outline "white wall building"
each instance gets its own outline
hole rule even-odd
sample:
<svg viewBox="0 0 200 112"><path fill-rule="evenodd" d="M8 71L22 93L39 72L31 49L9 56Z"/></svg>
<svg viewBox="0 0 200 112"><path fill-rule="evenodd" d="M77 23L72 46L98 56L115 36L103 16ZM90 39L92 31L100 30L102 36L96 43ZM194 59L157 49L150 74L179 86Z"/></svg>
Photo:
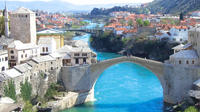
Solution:
<svg viewBox="0 0 200 112"><path fill-rule="evenodd" d="M171 28L169 32L170 32L171 36L170 35L170 40L173 41L180 42L181 43L188 40L188 28L187 27L183 28L185 27L178 28L172 27L174 28Z"/></svg>
<svg viewBox="0 0 200 112"><path fill-rule="evenodd" d="M45 38L40 38L38 42L38 46L40 47L40 54L43 55L47 55L52 53L56 51L56 42L54 38L50 37L43 37Z"/></svg>
<svg viewBox="0 0 200 112"><path fill-rule="evenodd" d="M4 50L0 50L0 72L4 71L8 69L8 52Z"/></svg>
<svg viewBox="0 0 200 112"><path fill-rule="evenodd" d="M24 63L26 61L31 59L31 58L40 56L40 53L39 46L29 43L30 44L24 44L20 41L19 40L15 40L15 41L11 43L8 47L8 55L9 63L10 67L12 67L19 64Z"/></svg>

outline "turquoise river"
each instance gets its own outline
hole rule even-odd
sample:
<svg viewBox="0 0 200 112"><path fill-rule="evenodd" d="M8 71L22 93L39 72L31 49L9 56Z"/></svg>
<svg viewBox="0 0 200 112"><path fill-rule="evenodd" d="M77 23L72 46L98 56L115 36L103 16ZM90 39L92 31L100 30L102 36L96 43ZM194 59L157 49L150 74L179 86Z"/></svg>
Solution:
<svg viewBox="0 0 200 112"><path fill-rule="evenodd" d="M122 64L117 64L105 70L97 81L95 87L95 97L96 101L94 102L83 104L60 112L162 112L163 110L163 90L159 81L155 75L151 72L143 67L135 64L133 63L120 63ZM102 60L109 59L121 56L113 53L97 52L96 52L98 56L98 60ZM83 36L74 37L74 40L81 40L85 41L89 43L90 34L87 34Z"/></svg>

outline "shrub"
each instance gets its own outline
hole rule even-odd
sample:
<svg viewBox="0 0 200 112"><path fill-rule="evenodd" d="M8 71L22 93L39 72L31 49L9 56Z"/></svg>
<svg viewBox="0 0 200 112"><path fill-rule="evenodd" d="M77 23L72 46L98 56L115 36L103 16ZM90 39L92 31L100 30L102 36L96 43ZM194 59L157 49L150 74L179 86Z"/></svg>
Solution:
<svg viewBox="0 0 200 112"><path fill-rule="evenodd" d="M198 110L193 106L188 107L187 110L186 108L184 112L198 112Z"/></svg>
<svg viewBox="0 0 200 112"><path fill-rule="evenodd" d="M21 88L20 93L21 91L21 97L22 97L24 101L30 101L31 100L32 88L31 84L27 81L29 80L26 80L24 84L21 84Z"/></svg>
<svg viewBox="0 0 200 112"><path fill-rule="evenodd" d="M23 111L24 112L35 112L37 111L33 109L33 105L28 101L27 101L24 106Z"/></svg>
<svg viewBox="0 0 200 112"><path fill-rule="evenodd" d="M4 93L6 97L9 97L16 101L16 91L14 81L10 80L12 81L8 81L8 83L5 87L4 89Z"/></svg>
<svg viewBox="0 0 200 112"><path fill-rule="evenodd" d="M58 92L57 92L56 88L56 84L52 83L54 84L51 84L47 91L45 95L45 98L48 100L52 99L55 94L56 96Z"/></svg>

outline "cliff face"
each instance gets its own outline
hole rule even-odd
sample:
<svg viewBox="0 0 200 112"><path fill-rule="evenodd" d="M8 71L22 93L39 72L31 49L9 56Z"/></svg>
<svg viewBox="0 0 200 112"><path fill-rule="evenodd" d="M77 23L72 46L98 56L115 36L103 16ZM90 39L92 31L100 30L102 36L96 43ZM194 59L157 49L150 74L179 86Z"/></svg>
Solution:
<svg viewBox="0 0 200 112"><path fill-rule="evenodd" d="M191 11L200 10L200 0L154 0L153 2L149 4L148 8L150 9L152 13L159 13L157 12L164 13L169 13L178 14L182 12L185 13L187 13Z"/></svg>

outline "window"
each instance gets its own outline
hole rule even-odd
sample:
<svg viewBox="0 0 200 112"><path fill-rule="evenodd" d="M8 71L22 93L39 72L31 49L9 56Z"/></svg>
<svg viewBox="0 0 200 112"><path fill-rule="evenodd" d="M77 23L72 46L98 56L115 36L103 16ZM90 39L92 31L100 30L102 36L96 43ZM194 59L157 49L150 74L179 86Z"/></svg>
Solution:
<svg viewBox="0 0 200 112"><path fill-rule="evenodd" d="M4 58L2 58L2 61L4 61Z"/></svg>
<svg viewBox="0 0 200 112"><path fill-rule="evenodd" d="M23 58L23 55L21 55L21 58Z"/></svg>
<svg viewBox="0 0 200 112"><path fill-rule="evenodd" d="M79 64L79 59L77 59L79 58L75 59L76 64Z"/></svg>
<svg viewBox="0 0 200 112"><path fill-rule="evenodd" d="M1 59L0 57L0 61L1 63Z"/></svg>
<svg viewBox="0 0 200 112"><path fill-rule="evenodd" d="M29 15L25 15L26 19L28 16Z"/></svg>
<svg viewBox="0 0 200 112"><path fill-rule="evenodd" d="M11 55L11 59L14 59L16 57L12 56Z"/></svg>
<svg viewBox="0 0 200 112"><path fill-rule="evenodd" d="M53 70L53 67L51 67L51 70Z"/></svg>
<svg viewBox="0 0 200 112"><path fill-rule="evenodd" d="M179 60L179 64L181 64L181 60Z"/></svg>
<svg viewBox="0 0 200 112"><path fill-rule="evenodd" d="M14 51L12 50L9 52L12 54L14 54Z"/></svg>
<svg viewBox="0 0 200 112"><path fill-rule="evenodd" d="M195 63L193 59L192 64L194 64Z"/></svg>
<svg viewBox="0 0 200 112"><path fill-rule="evenodd" d="M74 56L79 56L79 53L75 53Z"/></svg>
<svg viewBox="0 0 200 112"><path fill-rule="evenodd" d="M27 54L25 54L25 57L27 57Z"/></svg>
<svg viewBox="0 0 200 112"><path fill-rule="evenodd" d="M50 63L53 64L53 62Z"/></svg>
<svg viewBox="0 0 200 112"><path fill-rule="evenodd" d="M189 61L187 59L186 64L189 64Z"/></svg>
<svg viewBox="0 0 200 112"><path fill-rule="evenodd" d="M25 53L24 49L23 52L24 53Z"/></svg>
<svg viewBox="0 0 200 112"><path fill-rule="evenodd" d="M46 47L46 52L48 52L48 47Z"/></svg>
<svg viewBox="0 0 200 112"><path fill-rule="evenodd" d="M86 64L86 58L83 58L83 63Z"/></svg>
<svg viewBox="0 0 200 112"><path fill-rule="evenodd" d="M45 52L45 48L43 46L43 52Z"/></svg>
<svg viewBox="0 0 200 112"><path fill-rule="evenodd" d="M3 68L0 70L5 71L5 67L1 67Z"/></svg>
<svg viewBox="0 0 200 112"><path fill-rule="evenodd" d="M82 56L87 56L87 53L82 53Z"/></svg>
<svg viewBox="0 0 200 112"><path fill-rule="evenodd" d="M9 60L8 59L8 57L5 57L5 61Z"/></svg>

